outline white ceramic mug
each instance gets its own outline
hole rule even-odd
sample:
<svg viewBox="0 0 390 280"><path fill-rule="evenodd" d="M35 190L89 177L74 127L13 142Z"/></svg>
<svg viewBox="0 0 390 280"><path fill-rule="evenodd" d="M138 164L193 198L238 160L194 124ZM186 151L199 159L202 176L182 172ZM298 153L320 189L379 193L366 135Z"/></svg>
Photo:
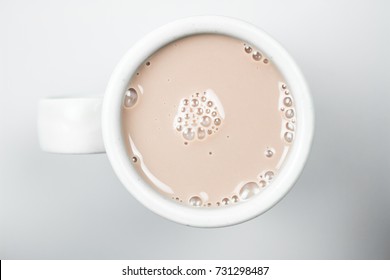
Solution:
<svg viewBox="0 0 390 280"><path fill-rule="evenodd" d="M46 151L60 153L93 153L106 152L113 168L121 181L131 194L140 202L154 212L166 218L182 224L200 227L219 227L237 224L258 216L268 210L284 197L292 187L302 171L310 150L314 128L314 112L310 94L304 78L294 61L283 47L263 31L254 26L239 20L216 16L203 16L183 19L168 24L152 32L136 43L123 57L112 74L105 93L104 98L93 97L73 98L57 98L41 100L38 119L38 130L41 148ZM121 107L124 95L130 79L144 61L163 46L182 37L201 33L222 34L237 38L263 51L277 66L283 75L293 94L296 103L297 119L298 124L294 142L289 155L271 186L250 200L227 207L215 208L197 208L181 205L161 195L145 182L133 167L126 152L121 130Z"/></svg>

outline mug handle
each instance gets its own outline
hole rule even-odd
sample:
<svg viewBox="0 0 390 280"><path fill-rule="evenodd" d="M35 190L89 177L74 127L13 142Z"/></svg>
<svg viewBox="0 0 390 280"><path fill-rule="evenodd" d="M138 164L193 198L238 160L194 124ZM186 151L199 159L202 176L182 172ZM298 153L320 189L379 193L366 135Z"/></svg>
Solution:
<svg viewBox="0 0 390 280"><path fill-rule="evenodd" d="M102 97L78 97L74 98L71 97L67 98L47 98L40 100L38 111L38 136L41 149L46 152L68 154L83 154L104 153L105 149L102 136L101 121Z"/></svg>

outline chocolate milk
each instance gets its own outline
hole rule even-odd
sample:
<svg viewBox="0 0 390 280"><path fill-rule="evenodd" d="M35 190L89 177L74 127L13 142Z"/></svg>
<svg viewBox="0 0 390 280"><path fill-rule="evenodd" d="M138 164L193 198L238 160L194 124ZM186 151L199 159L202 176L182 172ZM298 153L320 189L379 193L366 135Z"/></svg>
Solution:
<svg viewBox="0 0 390 280"><path fill-rule="evenodd" d="M293 96L278 69L262 50L238 39L222 35L210 34L203 34L186 37L173 42L160 49L145 61L131 79L123 100L122 119L123 140L126 144L129 161L150 186L167 198L191 207L224 207L250 199L267 188L272 188L272 181L277 175L293 143L297 122Z"/></svg>

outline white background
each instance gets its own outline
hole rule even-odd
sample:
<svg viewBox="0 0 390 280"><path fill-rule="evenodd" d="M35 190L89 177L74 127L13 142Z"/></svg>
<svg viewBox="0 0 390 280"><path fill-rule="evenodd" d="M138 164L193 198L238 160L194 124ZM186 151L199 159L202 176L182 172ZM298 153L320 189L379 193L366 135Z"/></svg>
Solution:
<svg viewBox="0 0 390 280"><path fill-rule="evenodd" d="M390 259L390 137L389 128L390 40L389 1L381 1L178 1L96 1L0 0L0 259L97 259L202 258L329 259ZM166 220L152 213L134 200L116 178L105 155L79 156L64 156L44 153L39 150L36 132L37 103L40 98L50 96L103 93L111 72L121 57L130 46L148 32L168 22L186 15L229 15L248 21L265 30L283 44L300 66L310 85L316 110L316 134L312 152L304 172L295 187L283 201L264 215L241 225L219 229L201 229L185 227Z"/></svg>

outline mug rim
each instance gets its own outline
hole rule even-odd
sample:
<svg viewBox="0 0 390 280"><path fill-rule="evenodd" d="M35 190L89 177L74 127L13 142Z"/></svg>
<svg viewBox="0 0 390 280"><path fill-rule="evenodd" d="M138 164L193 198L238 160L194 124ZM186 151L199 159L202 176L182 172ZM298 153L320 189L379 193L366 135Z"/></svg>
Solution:
<svg viewBox="0 0 390 280"><path fill-rule="evenodd" d="M292 58L281 45L261 29L241 20L219 16L199 16L181 19L167 24L153 31L141 39L127 51L118 64L111 76L103 99L102 116L102 129L105 148L111 164L117 176L129 192L142 204L154 212L168 219L182 224L199 227L219 227L237 224L253 218L267 211L281 200L293 186L303 169L310 151L314 132L314 110L308 86L300 70ZM121 125L121 115L123 95L131 78L141 64L156 51L171 42L186 36L206 33L226 35L242 40L263 51L276 66L282 74L295 100L297 125L294 142L290 149L289 154L269 188L249 200L228 207L210 208L193 208L182 205L165 197L157 192L140 176L131 163L126 151Z"/></svg>

